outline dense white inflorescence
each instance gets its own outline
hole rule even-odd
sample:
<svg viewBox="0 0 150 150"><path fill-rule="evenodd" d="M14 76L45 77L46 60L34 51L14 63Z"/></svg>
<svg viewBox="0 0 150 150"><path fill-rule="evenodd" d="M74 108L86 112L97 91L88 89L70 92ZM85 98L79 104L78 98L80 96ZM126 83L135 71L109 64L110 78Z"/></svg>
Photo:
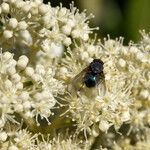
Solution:
<svg viewBox="0 0 150 150"><path fill-rule="evenodd" d="M17 44L27 45L31 50L35 50L37 51L41 50L45 51L45 44L49 46L49 45L53 44L58 45L58 44L68 46L72 43L72 39L77 39L87 41L91 32L92 34L92 30L88 25L88 20L94 16L92 14L87 18L85 12L81 13L71 4L69 10L61 5L60 7L53 7L49 4L51 3L45 4L40 0L32 0L28 1L18 0L6 0L2 2L0 7L1 21L0 40L0 44L7 48L13 48ZM53 51L52 54L53 56Z"/></svg>
<svg viewBox="0 0 150 150"><path fill-rule="evenodd" d="M27 57L22 55L17 61L13 59L13 54L9 53L10 52L0 53L0 59L1 57L0 64L0 95L1 99L0 103L1 113L1 127L4 126L8 119L9 120L15 122L17 121L14 118L14 113L18 113L23 116L27 118L31 118L38 117L39 114L42 118L46 118L49 123L48 118L52 113L51 111L57 102L58 101L54 98L59 94L57 93L62 94L64 93L65 86L63 86L63 82L59 81L58 80L54 78L55 72L50 66L44 66L41 64L36 64L35 68L28 66L28 61L29 61ZM36 119L36 120L38 124L38 120Z"/></svg>
<svg viewBox="0 0 150 150"><path fill-rule="evenodd" d="M103 45L100 41L96 46L93 41L85 42L81 43L81 45L76 45L73 51L69 51L70 55L65 57L62 61L62 68L60 68L60 75L62 79L66 81L74 78L76 74L80 73L94 58L100 58L104 63L104 69L106 88L106 93L102 98L99 94L95 97L89 97L89 93L88 89L84 90L88 92L82 93L82 90L76 91L78 96L74 97L72 95L67 98L73 119L77 121L78 129L83 130L87 130L91 135L92 133L91 126L96 124L100 130L106 132L112 124L118 130L124 122L131 122L133 126L137 127L141 124L149 124L149 121L145 119L149 113L148 109L149 99L150 84L149 75L150 66L149 51L145 51L144 47L134 45L134 44L127 46L123 46L121 37L119 40L112 40L108 38L108 40L105 39ZM65 70L66 74L65 79L61 71ZM144 110L140 109L144 107Z"/></svg>
<svg viewBox="0 0 150 150"><path fill-rule="evenodd" d="M84 150L109 148L121 150L122 148L131 149L149 149L149 140L150 110L150 35L141 30L142 38L137 44L131 43L127 46L123 46L123 37L112 41L109 37L103 41L89 38L91 31L98 28L90 28L88 20L94 16L91 15L87 17L85 12L80 13L78 9L71 4L69 10L61 5L58 7L52 7L50 3L44 4L42 0L3 0L0 4L0 149L17 150L32 150L49 149L58 150L62 149ZM101 59L104 63L104 67L103 71L105 77L103 82L91 89L83 85L83 74L78 80L74 80L77 75L86 68L93 59ZM80 89L73 88L79 83L72 81L79 81Z"/></svg>

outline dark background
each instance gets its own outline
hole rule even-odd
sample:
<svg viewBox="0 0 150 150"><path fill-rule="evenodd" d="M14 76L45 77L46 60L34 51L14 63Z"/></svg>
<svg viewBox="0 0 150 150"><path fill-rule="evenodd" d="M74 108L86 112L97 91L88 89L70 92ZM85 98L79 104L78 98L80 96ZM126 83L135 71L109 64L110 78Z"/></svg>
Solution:
<svg viewBox="0 0 150 150"><path fill-rule="evenodd" d="M90 20L90 26L93 27L99 27L99 31L94 31L97 32L99 37L101 38L105 37L109 34L111 38L114 38L122 36L124 37L124 43L126 44L131 40L135 42L137 42L140 38L139 30L145 29L147 33L148 32L150 31L150 0L73 0L74 3L77 8L79 8L80 12L84 10L85 9L87 9L87 15L91 13L95 15L94 19ZM44 0L44 3L50 2L52 6L59 6L61 2L62 3L64 7L70 8L69 4L73 1L71 0Z"/></svg>

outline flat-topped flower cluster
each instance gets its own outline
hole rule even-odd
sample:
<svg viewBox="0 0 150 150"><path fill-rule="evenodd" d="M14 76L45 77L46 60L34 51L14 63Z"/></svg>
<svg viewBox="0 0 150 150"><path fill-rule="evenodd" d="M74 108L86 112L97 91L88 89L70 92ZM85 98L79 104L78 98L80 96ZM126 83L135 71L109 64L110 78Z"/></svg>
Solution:
<svg viewBox="0 0 150 150"><path fill-rule="evenodd" d="M0 5L0 149L19 150L38 149L52 149L57 150L62 149L84 149L89 150L93 148L101 149L105 148L120 149L126 147L129 149L141 148L143 144L148 150L150 146L146 144L149 142L150 108L150 35L142 31L142 40L136 44L131 43L127 46L123 46L123 37L113 40L108 37L102 41L90 38L90 34L97 28L90 28L88 20L93 16L91 15L87 17L85 12L80 13L71 3L70 10L62 6L56 7L52 7L50 3L44 4L42 0L3 0ZM104 70L106 88L104 94L99 90L98 92L99 85L93 90L83 87L83 90L74 90L72 83L74 77L87 67L93 59L101 59L104 63ZM91 91L94 91L94 95L91 95ZM127 131L122 128L128 128Z"/></svg>

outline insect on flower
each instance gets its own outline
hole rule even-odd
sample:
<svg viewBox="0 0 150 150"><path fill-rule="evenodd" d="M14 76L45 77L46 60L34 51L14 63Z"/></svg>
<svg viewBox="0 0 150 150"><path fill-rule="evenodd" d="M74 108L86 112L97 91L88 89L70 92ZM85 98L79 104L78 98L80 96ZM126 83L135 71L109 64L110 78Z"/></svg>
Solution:
<svg viewBox="0 0 150 150"><path fill-rule="evenodd" d="M103 70L103 65L105 64L101 61L103 60L98 59L94 59L89 65L89 66L82 70L79 74L75 76L72 82L73 88L74 86L75 91L77 91L77 92L82 90L83 88L85 92L92 91L96 89L98 93L98 95L104 95L106 90L105 82L105 78Z"/></svg>

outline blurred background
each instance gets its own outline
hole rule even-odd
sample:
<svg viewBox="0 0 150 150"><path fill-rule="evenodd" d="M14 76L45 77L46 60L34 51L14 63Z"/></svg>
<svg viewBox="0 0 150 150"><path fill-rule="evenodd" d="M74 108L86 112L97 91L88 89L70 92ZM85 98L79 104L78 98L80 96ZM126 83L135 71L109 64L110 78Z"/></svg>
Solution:
<svg viewBox="0 0 150 150"><path fill-rule="evenodd" d="M124 43L126 44L131 40L135 42L137 42L140 38L139 30L145 29L147 31L145 32L150 32L150 0L44 0L45 3L50 2L52 6L57 6L61 4L62 2L63 6L69 8L70 6L69 4L73 1L76 7L79 8L80 12L84 10L85 8L87 11L87 15L91 13L95 15L94 19L90 20L90 26L93 27L97 26L99 27L99 31L95 31L98 35L101 38L105 37L109 34L111 38L115 38L121 36L125 37L124 38Z"/></svg>

